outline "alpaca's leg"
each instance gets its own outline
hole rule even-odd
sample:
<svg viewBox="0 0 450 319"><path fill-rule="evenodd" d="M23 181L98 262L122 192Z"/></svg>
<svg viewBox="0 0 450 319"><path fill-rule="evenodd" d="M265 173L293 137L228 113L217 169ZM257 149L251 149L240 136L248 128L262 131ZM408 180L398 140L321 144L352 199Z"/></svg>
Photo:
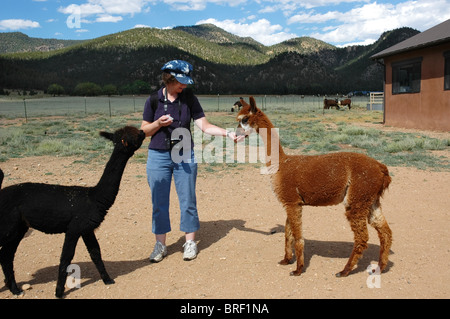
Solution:
<svg viewBox="0 0 450 319"><path fill-rule="evenodd" d="M378 233L379 238L380 242L380 248L379 263L380 271L383 271L386 266L387 266L390 249L392 242L392 232L387 222L382 214L380 204L378 200L372 207L373 208L369 217L369 224L375 228Z"/></svg>
<svg viewBox="0 0 450 319"><path fill-rule="evenodd" d="M79 238L79 234L74 234L66 233L64 243L60 260L59 270L56 289L55 296L62 299L64 293L65 285L67 277L67 267L70 265L75 253L75 249Z"/></svg>
<svg viewBox="0 0 450 319"><path fill-rule="evenodd" d="M102 279L105 284L113 284L116 282L112 279L111 279L107 272L101 257L100 247L93 231L82 236L84 242L87 248L91 258L100 274Z"/></svg>
<svg viewBox="0 0 450 319"><path fill-rule="evenodd" d="M18 295L23 292L17 285L15 278L14 271L14 257L20 242L23 238L28 229L28 227L24 225L20 225L17 231L17 235L15 239L3 244L2 248L0 250L0 261L5 277L5 283L8 288L13 294Z"/></svg>
<svg viewBox="0 0 450 319"><path fill-rule="evenodd" d="M13 262L14 260L15 251L17 247L15 244L9 243L4 245L0 251L0 262L4 273L5 279L5 285L13 294L18 295L22 293L22 290L18 288L15 278Z"/></svg>
<svg viewBox="0 0 450 319"><path fill-rule="evenodd" d="M304 254L303 256L304 241L302 235L302 207L297 204L296 205L286 206L287 217L289 221L290 229L292 233L296 258L297 260L297 265L296 269L290 275L298 276L301 274L304 263ZM288 247L286 247L287 252Z"/></svg>
<svg viewBox="0 0 450 319"><path fill-rule="evenodd" d="M289 218L286 219L285 230L285 254L284 259L279 262L282 265L287 265L293 262L292 260L293 256L293 245L294 239L291 228L289 220Z"/></svg>
<svg viewBox="0 0 450 319"><path fill-rule="evenodd" d="M367 219L366 214L359 214L355 213L348 209L347 212L347 217L350 223L351 228L354 233L354 244L352 252L346 265L341 272L336 274L337 277L344 277L348 275L357 263L361 257L364 250L368 249L368 245L367 243L369 238L368 234L367 223Z"/></svg>

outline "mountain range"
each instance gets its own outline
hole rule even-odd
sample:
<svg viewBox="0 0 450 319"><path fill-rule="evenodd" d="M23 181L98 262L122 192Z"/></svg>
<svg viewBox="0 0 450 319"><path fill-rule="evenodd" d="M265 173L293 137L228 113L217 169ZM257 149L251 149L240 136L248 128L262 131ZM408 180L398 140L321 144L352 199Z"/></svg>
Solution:
<svg viewBox="0 0 450 319"><path fill-rule="evenodd" d="M420 32L407 27L384 32L376 42L370 45L339 48L319 40L308 37L299 37L271 46L265 46L249 37L239 37L213 25L206 24L194 26L182 26L171 29L137 28L89 40L82 41L32 38L18 32L0 34L0 89L46 90L50 84L60 84L69 95L79 83L92 82L102 86L113 85L120 89L136 81L145 81L153 91L160 86L160 68L166 62L173 59L183 59L194 65L195 92L199 94L325 94L346 93L352 91L381 91L383 82L383 67L375 61L370 60L370 56Z"/></svg>

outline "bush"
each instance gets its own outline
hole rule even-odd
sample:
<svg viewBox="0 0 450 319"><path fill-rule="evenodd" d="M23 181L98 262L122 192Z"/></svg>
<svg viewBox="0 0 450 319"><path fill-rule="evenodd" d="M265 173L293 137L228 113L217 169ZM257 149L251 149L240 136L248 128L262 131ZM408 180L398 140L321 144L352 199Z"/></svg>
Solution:
<svg viewBox="0 0 450 319"><path fill-rule="evenodd" d="M98 85L94 83L90 82L83 82L85 83L80 83L75 87L74 91L74 95L81 96L97 96L102 94L102 88Z"/></svg>
<svg viewBox="0 0 450 319"><path fill-rule="evenodd" d="M47 93L52 95L54 96L58 95L59 96L63 94L64 94L65 90L64 89L61 85L57 84L52 84L48 87L47 92Z"/></svg>
<svg viewBox="0 0 450 319"><path fill-rule="evenodd" d="M138 94L136 95L145 94L150 94L152 90L150 84L144 81L140 80L137 80L133 82L133 83L122 86L119 91L121 91L118 93L122 95L125 94Z"/></svg>
<svg viewBox="0 0 450 319"><path fill-rule="evenodd" d="M102 90L104 95L109 95L107 96L116 95L117 93L117 87L115 85L111 84L108 84L104 86Z"/></svg>

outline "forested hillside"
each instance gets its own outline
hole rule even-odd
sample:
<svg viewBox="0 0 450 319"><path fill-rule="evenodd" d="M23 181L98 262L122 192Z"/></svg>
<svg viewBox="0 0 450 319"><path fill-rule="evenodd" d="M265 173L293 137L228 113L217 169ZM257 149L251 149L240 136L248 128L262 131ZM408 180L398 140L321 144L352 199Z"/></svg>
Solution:
<svg viewBox="0 0 450 319"><path fill-rule="evenodd" d="M368 57L419 32L410 28L403 28L387 32L381 35L378 41L372 45L338 48L319 40L307 37L292 39L273 46L265 46L250 38L239 37L212 25L201 25L164 30L149 28L133 29L78 43L67 43L66 47L38 51L29 49L22 43L16 51L30 51L18 53L7 53L0 55L0 89L32 90L47 90L50 85L56 84L63 88L66 94L73 94L80 83L90 82L102 87L116 88L116 94L146 93L159 87L160 68L167 61L173 59L184 59L194 65L195 91L200 94L322 94L345 93L356 90L382 90L383 68ZM36 39L30 38L30 46L36 46Z"/></svg>
<svg viewBox="0 0 450 319"><path fill-rule="evenodd" d="M46 52L63 48L71 46L85 41L81 40L68 40L50 39L32 38L22 33L18 32L9 32L7 33L0 33L0 54L6 53L27 52L34 52L38 51L42 52Z"/></svg>

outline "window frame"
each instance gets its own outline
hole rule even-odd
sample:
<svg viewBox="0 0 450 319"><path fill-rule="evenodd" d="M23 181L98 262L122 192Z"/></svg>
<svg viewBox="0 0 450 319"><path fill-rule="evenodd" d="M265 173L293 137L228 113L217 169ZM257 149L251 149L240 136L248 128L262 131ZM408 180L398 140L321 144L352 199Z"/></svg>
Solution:
<svg viewBox="0 0 450 319"><path fill-rule="evenodd" d="M450 51L446 51L443 53L444 59L444 90L450 90Z"/></svg>
<svg viewBox="0 0 450 319"><path fill-rule="evenodd" d="M391 63L392 73L392 95L405 94L420 93L421 89L421 83L422 56L417 58L411 59Z"/></svg>

